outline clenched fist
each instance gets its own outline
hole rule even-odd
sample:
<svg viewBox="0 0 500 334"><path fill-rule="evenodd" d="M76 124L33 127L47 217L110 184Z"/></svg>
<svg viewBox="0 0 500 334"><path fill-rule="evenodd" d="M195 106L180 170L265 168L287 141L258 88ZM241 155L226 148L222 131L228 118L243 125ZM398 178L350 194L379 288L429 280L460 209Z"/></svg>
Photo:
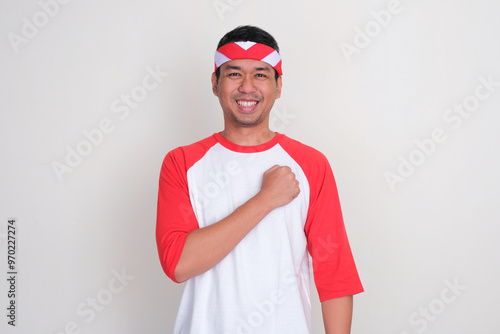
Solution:
<svg viewBox="0 0 500 334"><path fill-rule="evenodd" d="M265 172L264 171L260 194L265 197L267 202L273 209L279 207L286 205L299 195L300 191L299 184L295 176L290 167L275 165Z"/></svg>

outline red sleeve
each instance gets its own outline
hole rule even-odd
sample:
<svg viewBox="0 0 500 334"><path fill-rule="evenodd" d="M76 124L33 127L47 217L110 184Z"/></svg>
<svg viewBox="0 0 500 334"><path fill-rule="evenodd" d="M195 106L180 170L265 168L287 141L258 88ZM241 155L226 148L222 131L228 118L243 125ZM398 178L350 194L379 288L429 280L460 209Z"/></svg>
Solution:
<svg viewBox="0 0 500 334"><path fill-rule="evenodd" d="M343 220L339 198L335 181L330 165L326 157L318 151L297 142L298 146L290 145L291 156L299 163L307 177L310 189L310 197L308 214L304 230L306 235L309 252L312 258L314 278L320 301L351 295L363 292L363 288L355 264L348 240Z"/></svg>
<svg viewBox="0 0 500 334"><path fill-rule="evenodd" d="M163 162L160 174L157 210L156 241L161 265L167 276L177 283L174 276L175 269L181 255L185 241L189 232L199 227L193 210L190 201L187 179L187 168L184 149L178 148L168 153Z"/></svg>
<svg viewBox="0 0 500 334"><path fill-rule="evenodd" d="M199 226L190 199L189 189L187 177L187 170L205 155L205 154L217 141L213 135L196 143L186 146L177 148L168 153L163 162L160 173L157 212L156 239L159 256L162 267L167 276L177 283L181 283L175 280L174 272L180 257L187 237L190 231L197 229Z"/></svg>

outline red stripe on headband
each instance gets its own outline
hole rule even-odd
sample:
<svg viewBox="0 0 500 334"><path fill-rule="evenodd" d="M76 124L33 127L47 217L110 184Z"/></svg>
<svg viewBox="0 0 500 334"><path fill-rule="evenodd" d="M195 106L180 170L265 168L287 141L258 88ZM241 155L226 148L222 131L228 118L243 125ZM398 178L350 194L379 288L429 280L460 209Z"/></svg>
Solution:
<svg viewBox="0 0 500 334"><path fill-rule="evenodd" d="M215 71L224 63L231 60L240 59L252 59L266 62L276 70L281 77L282 74L281 63L281 58L278 52L271 47L260 43L248 42L237 42L233 43L229 43L224 45L217 50L215 57Z"/></svg>

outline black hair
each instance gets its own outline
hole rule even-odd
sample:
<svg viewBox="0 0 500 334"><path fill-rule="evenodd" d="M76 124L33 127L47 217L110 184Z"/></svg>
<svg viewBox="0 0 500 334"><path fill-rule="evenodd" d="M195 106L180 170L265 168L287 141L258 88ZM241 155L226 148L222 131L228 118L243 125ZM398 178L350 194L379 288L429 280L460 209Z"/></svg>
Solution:
<svg viewBox="0 0 500 334"><path fill-rule="evenodd" d="M218 43L217 48L218 49L224 45L230 43L244 41L250 41L262 44L269 46L274 49L279 53L279 48L277 43L273 36L267 32L260 28L253 26L247 25L239 26L231 31L225 34ZM217 80L218 82L220 75L220 66L215 72ZM277 81L279 75L275 69L275 77Z"/></svg>

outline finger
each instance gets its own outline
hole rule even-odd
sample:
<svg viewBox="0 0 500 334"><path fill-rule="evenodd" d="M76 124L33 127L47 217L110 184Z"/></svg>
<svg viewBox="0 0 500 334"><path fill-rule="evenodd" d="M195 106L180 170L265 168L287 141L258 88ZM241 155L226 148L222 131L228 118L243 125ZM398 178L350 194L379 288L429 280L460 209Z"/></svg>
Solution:
<svg viewBox="0 0 500 334"><path fill-rule="evenodd" d="M276 165L273 166L266 171L269 172L270 172L277 169L281 167L281 166L276 164Z"/></svg>

